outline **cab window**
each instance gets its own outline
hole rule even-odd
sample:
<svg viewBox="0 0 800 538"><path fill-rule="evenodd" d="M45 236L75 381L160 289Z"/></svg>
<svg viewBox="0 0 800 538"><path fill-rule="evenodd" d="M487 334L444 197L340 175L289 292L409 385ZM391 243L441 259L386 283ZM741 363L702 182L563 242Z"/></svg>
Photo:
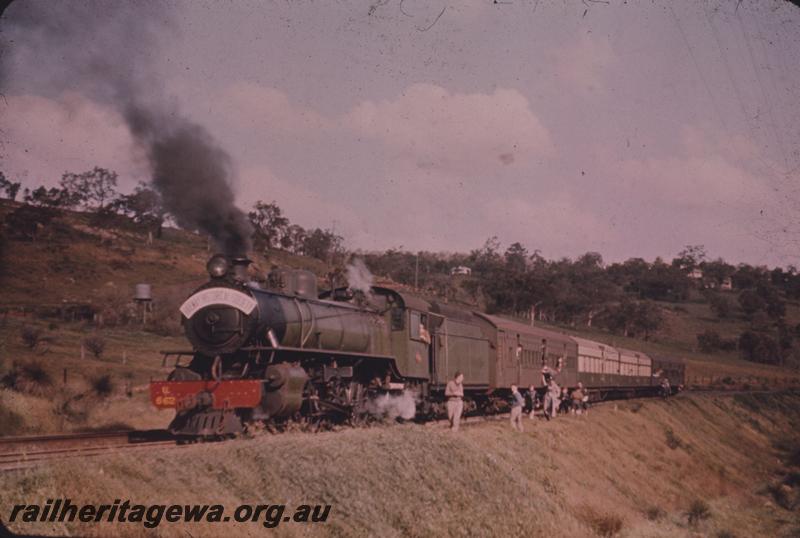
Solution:
<svg viewBox="0 0 800 538"><path fill-rule="evenodd" d="M394 307L391 311L391 326L392 330L402 330L404 327L404 323L403 309L399 307Z"/></svg>
<svg viewBox="0 0 800 538"><path fill-rule="evenodd" d="M410 312L410 322L409 331L411 339L418 340L427 344L431 344L432 339L428 327L428 321L429 323L428 315L424 313L414 312Z"/></svg>

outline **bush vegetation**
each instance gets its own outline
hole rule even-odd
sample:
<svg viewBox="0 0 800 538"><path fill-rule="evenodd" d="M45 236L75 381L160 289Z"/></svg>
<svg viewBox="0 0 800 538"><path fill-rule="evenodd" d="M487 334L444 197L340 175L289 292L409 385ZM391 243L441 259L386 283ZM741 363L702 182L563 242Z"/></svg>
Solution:
<svg viewBox="0 0 800 538"><path fill-rule="evenodd" d="M530 318L565 327L581 327L644 340L664 338L675 313L686 313L690 304L702 303L719 319L739 323L736 339L706 327L697 336L697 344L703 353L730 352L737 348L744 359L775 365L800 365L800 326L787 315L787 302L800 300L800 275L795 268L765 268L710 259L702 245L688 245L671 260L632 258L622 262L606 263L598 252L588 252L574 259L547 259L518 242L503 248L497 237L489 238L482 247L466 253L411 252L400 249L362 253L347 252L343 237L328 229L307 229L291 221L276 202L256 201L248 215L255 252L273 260L282 252L323 261L329 287L347 285L344 267L352 255L359 254L373 274L391 279L398 284L416 287L422 294L469 302L491 313ZM162 225L170 218L156 189L140 183L130 194L118 193L116 172L98 166L82 173L65 172L57 187L36 187L22 191L23 205L13 205L5 219L5 227L12 239L37 242L46 234L87 234L79 229L68 230L60 223L66 210L83 210L90 215L83 220L91 226L133 230L168 241ZM130 323L139 317L127 296L98 303L97 324L111 326ZM172 314L157 308L148 328L158 334L176 334L180 328ZM100 235L108 251L124 254L107 262L112 271L127 272L132 264L112 238ZM64 251L58 270L77 279L91 277L93 269L77 271L77 260ZM0 187L10 199L17 196L20 185L2 176ZM454 267L468 267L467 274L452 275Z"/></svg>
<svg viewBox="0 0 800 538"><path fill-rule="evenodd" d="M42 364L36 361L14 361L10 370L0 379L0 383L4 386L18 392L42 396L48 393L53 383L52 378Z"/></svg>
<svg viewBox="0 0 800 538"><path fill-rule="evenodd" d="M711 513L709 505L704 501L696 498L690 505L686 513L687 519L690 526L695 527L701 522L711 517Z"/></svg>
<svg viewBox="0 0 800 538"><path fill-rule="evenodd" d="M92 335L84 338L83 342L84 348L88 351L96 358L100 358L102 355L106 347L106 342L104 338L98 335Z"/></svg>
<svg viewBox="0 0 800 538"><path fill-rule="evenodd" d="M91 390L93 394L102 398L110 396L113 392L115 388L115 385L110 374L102 374L91 378L90 381Z"/></svg>

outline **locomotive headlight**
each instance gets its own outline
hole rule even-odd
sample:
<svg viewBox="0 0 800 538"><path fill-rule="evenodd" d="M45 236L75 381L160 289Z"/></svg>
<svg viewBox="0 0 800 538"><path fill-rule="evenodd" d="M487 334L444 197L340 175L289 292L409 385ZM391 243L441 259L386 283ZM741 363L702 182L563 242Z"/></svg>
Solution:
<svg viewBox="0 0 800 538"><path fill-rule="evenodd" d="M229 263L226 257L222 255L215 255L207 262L207 271L212 278L222 278L228 273L229 267Z"/></svg>

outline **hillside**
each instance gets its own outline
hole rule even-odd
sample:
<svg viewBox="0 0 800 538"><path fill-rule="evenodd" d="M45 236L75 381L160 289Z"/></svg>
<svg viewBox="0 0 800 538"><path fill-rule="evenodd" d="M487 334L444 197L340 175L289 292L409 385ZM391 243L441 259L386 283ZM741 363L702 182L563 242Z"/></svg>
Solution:
<svg viewBox="0 0 800 538"><path fill-rule="evenodd" d="M5 229L0 245L0 379L29 368L38 381L21 391L0 387L0 435L53 432L115 426L147 428L165 427L170 417L152 412L146 391L148 380L163 377L171 370L170 363L163 367L161 351L186 349L177 308L191 291L206 280L205 264L210 254L207 239L178 229L166 228L162 237L148 243L147 235L124 218L99 227L88 213L62 212L44 227L38 227L35 240L21 240ZM269 260L256 255L255 267L268 268L273 264L308 269L324 275L323 263L277 251ZM154 300L146 324L142 322L142 309L132 301L135 284L151 283ZM0 199L0 220L22 205ZM88 347L92 340L101 342L102 350L96 357Z"/></svg>
<svg viewBox="0 0 800 538"><path fill-rule="evenodd" d="M205 263L210 253L206 237L167 227L162 236L149 242L146 233L121 216L99 224L91 214L64 211L36 230L32 237L20 238L7 228L0 247L0 379L38 377L39 381L21 390L0 389L1 434L50 432L121 425L140 427L162 427L168 418L149 411L145 392L148 379L165 377L172 363L162 366L161 350L185 349L177 307L190 291L205 280ZM734 338L746 324L740 317L716 318L704 302L689 302L678 304L660 303L666 323L648 339L628 338L581 326L551 326L555 329L646 352L685 358L689 367L688 374L690 385L726 387L754 387L797 386L800 380L797 371L742 361L735 350L705 354L697 351L696 334L711 327L725 338ZM269 257L254 256L256 270L264 273L273 265L313 270L321 278L330 268L318 259L293 255L283 251L271 251ZM154 302L146 324L142 323L142 309L131 301L135 284L144 282L152 285ZM0 221L21 205L0 200ZM800 322L800 306L791 302L787 304L787 319ZM99 340L101 348L96 356L90 348ZM132 403L143 413L130 413Z"/></svg>
<svg viewBox="0 0 800 538"><path fill-rule="evenodd" d="M66 497L77 503L131 499L131 503L220 503L229 515L240 503L265 504L286 503L291 509L300 504L331 504L327 523L283 523L270 531L279 536L495 536L499 535L661 537L704 536L723 538L753 536L791 537L800 534L800 454L797 449L800 424L800 394L712 395L684 394L668 401L651 400L599 405L586 416L562 418L552 422L525 420L526 433L513 433L505 420L471 422L456 435L437 425L404 425L313 434L292 433L143 453L96 458L81 466L57 464L5 476L0 501L5 506ZM262 536L266 531L260 521L253 523L161 523L154 536ZM69 533L91 536L140 536L141 524L17 524L10 527L21 532Z"/></svg>

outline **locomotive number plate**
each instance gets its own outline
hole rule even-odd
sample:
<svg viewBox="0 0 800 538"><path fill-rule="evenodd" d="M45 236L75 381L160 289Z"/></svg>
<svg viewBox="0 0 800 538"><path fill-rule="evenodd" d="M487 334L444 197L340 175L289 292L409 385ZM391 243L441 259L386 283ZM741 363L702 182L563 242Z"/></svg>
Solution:
<svg viewBox="0 0 800 538"><path fill-rule="evenodd" d="M248 315L253 311L256 306L256 300L248 295L239 291L227 288L210 288L201 291L188 298L180 307L180 311L187 319L192 317L198 310L211 305L226 305L237 309Z"/></svg>

